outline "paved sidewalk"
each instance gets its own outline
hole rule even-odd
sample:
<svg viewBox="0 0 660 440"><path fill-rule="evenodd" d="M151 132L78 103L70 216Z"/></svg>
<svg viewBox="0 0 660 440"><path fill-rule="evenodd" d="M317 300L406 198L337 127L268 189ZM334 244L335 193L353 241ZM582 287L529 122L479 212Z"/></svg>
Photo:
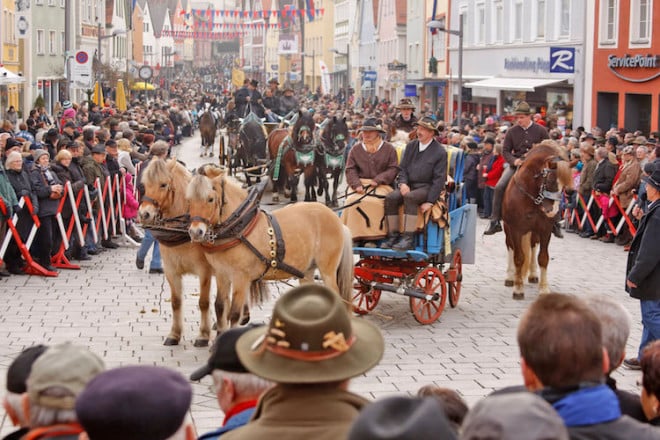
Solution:
<svg viewBox="0 0 660 440"><path fill-rule="evenodd" d="M199 321L197 307L198 285L195 277L184 277L184 292L185 323L183 339L178 347L167 347L162 345L171 323L169 288L162 275L150 275L135 268L135 249L124 244L120 249L110 251L83 263L81 271L61 271L58 278L19 276L0 279L0 338L6 342L0 346L0 385L3 389L7 367L21 350L37 343L54 344L70 340L86 346L104 358L108 368L132 364L150 364L170 367L187 376L208 359L208 349L192 347ZM470 405L497 388L521 383L516 336L516 329L521 312L537 297L537 286L528 287L524 301L512 301L510 288L503 287L506 258L503 234L477 238L477 264L464 267L463 289L458 307L452 310L448 305L440 319L432 325L424 326L417 323L410 312L407 298L385 293L374 314L364 317L382 328L386 342L386 351L382 362L367 374L352 381L351 389L372 399L399 393L415 393L421 386L431 383L459 390ZM550 246L551 260L549 270L550 284L554 291L583 295L601 293L620 299L633 316L633 327L628 350L631 354L636 352L641 333L638 301L630 299L623 289L626 253L618 246L582 239L572 233L563 240L553 239ZM209 388L210 377L194 385L192 416L199 434L220 426L223 417ZM275 283L271 285L272 300L253 310L253 322L266 322L274 300L288 287L284 284ZM188 139L176 154L190 167L200 164L197 139ZM622 387L637 392L636 380L639 374L625 370L615 375ZM2 435L12 430L5 416L0 431ZM486 221L479 221L478 234L486 228Z"/></svg>

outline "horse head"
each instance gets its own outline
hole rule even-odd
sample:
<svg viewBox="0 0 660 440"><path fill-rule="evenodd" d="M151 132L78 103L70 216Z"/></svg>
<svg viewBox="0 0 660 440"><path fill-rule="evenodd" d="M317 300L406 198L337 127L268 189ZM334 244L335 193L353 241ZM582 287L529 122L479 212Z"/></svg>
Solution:
<svg viewBox="0 0 660 440"><path fill-rule="evenodd" d="M190 181L186 189L186 199L189 203L190 226L188 231L192 241L197 242L207 241L207 238L211 231L211 226L219 222L221 213L223 206L222 202L223 200L222 190L224 178L224 174L211 178L201 174L197 174Z"/></svg>
<svg viewBox="0 0 660 440"><path fill-rule="evenodd" d="M139 219L144 224L153 224L163 216L172 214L176 215L184 213L180 212L173 213L172 211L178 209L183 211L182 207L178 206L180 202L177 198L178 195L177 188L185 184L190 175L188 171L174 159L168 161L153 158L143 173L141 182L144 188L144 194L138 212Z"/></svg>
<svg viewBox="0 0 660 440"><path fill-rule="evenodd" d="M570 194L574 189L574 184L571 167L566 152L551 140L545 140L531 149L522 166L529 170L535 185L539 190L532 190L530 196L537 205L541 205L549 217L554 217L564 191Z"/></svg>
<svg viewBox="0 0 660 440"><path fill-rule="evenodd" d="M293 134L293 140L296 145L300 146L313 144L314 140L314 134L315 122L311 113L299 110L298 114L298 118L295 124L292 132Z"/></svg>
<svg viewBox="0 0 660 440"><path fill-rule="evenodd" d="M348 133L348 127L346 123L346 118L338 118L335 116L328 121L321 134L321 138L325 151L331 154L338 154L343 153L347 145Z"/></svg>

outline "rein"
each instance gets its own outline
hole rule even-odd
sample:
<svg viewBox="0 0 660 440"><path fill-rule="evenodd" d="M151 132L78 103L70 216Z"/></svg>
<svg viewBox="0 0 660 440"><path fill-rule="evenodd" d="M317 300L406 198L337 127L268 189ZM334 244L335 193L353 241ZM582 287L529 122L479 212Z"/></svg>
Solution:
<svg viewBox="0 0 660 440"><path fill-rule="evenodd" d="M356 205L360 203L364 198L369 197L373 197L381 199L385 199L385 195L379 195L375 193L376 189L375 187L370 189L367 187L368 191L367 191L354 201L348 204L336 208L332 208L333 212L338 212ZM358 193L353 191L355 192L347 193L343 196L339 196L338 199L346 198Z"/></svg>
<svg viewBox="0 0 660 440"><path fill-rule="evenodd" d="M532 200L537 206L542 204L545 199L556 201L560 201L561 199L562 191L550 192L552 191L547 191L546 186L547 176L551 173L556 173L555 169L544 167L541 171L532 177L536 180L542 176L543 180L540 185L538 194L535 196L526 190L521 184L518 179L518 172L515 173L513 177L515 185L521 192Z"/></svg>

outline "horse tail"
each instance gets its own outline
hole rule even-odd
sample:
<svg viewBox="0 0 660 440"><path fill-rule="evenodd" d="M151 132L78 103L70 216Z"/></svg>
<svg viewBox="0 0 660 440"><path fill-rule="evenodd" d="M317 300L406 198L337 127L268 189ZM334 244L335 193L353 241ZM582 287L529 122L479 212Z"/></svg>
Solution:
<svg viewBox="0 0 660 440"><path fill-rule="evenodd" d="M353 255L352 248L353 242L350 230L344 225L342 225L343 235L343 246L341 258L337 271L337 283L340 296L346 302L347 307L351 307L353 294L353 279L354 275L353 266Z"/></svg>
<svg viewBox="0 0 660 440"><path fill-rule="evenodd" d="M250 286L250 305L259 305L265 302L269 299L269 295L267 287L263 281L253 281Z"/></svg>

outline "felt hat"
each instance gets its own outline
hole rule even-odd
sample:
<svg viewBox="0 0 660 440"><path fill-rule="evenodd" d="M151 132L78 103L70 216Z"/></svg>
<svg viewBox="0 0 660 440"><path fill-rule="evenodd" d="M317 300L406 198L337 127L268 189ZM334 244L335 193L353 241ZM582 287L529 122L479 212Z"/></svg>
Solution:
<svg viewBox="0 0 660 440"><path fill-rule="evenodd" d="M622 153L625 154L635 154L635 147L631 145L629 145L624 147Z"/></svg>
<svg viewBox="0 0 660 440"><path fill-rule="evenodd" d="M660 190L660 169L656 164L655 168L651 174L647 176L643 176L642 179L646 184L653 186L656 190Z"/></svg>
<svg viewBox="0 0 660 440"><path fill-rule="evenodd" d="M527 115L531 114L531 110L529 104L524 101L520 101L514 110L514 114L522 114Z"/></svg>
<svg viewBox="0 0 660 440"><path fill-rule="evenodd" d="M632 143L634 144L641 145L646 145L647 143L647 139L643 136L637 136L633 141Z"/></svg>
<svg viewBox="0 0 660 440"><path fill-rule="evenodd" d="M479 401L467 415L462 425L461 439L480 439L539 440L552 439L559 440L568 440L569 436L563 421L551 405L539 396L529 392L523 391L491 395Z"/></svg>
<svg viewBox="0 0 660 440"><path fill-rule="evenodd" d="M91 149L91 153L94 154L106 154L106 150L104 144L97 144Z"/></svg>
<svg viewBox="0 0 660 440"><path fill-rule="evenodd" d="M10 365L7 371L6 385L7 391L17 394L21 394L27 391L26 383L32 369L34 362L46 351L48 347L44 345L36 345L26 349L19 354ZM20 160L20 154L12 152L7 160L9 162L13 154L18 154Z"/></svg>
<svg viewBox="0 0 660 440"><path fill-rule="evenodd" d="M177 432L183 423L190 406L192 398L192 387L181 374L169 369L153 366L128 366L109 370L98 375L89 382L84 390L78 397L75 408L78 419L91 440L165 440Z"/></svg>
<svg viewBox="0 0 660 440"><path fill-rule="evenodd" d="M290 290L281 296L274 306L269 326L250 330L238 339L236 349L240 360L247 370L256 375L274 382L295 384L335 382L357 376L369 370L379 362L384 352L384 341L379 329L368 321L353 318L338 294L324 286L313 284L306 284Z"/></svg>
<svg viewBox="0 0 660 440"><path fill-rule="evenodd" d="M359 131L377 131L382 133L386 133L386 132L383 128L380 120L373 118L369 118L364 121L362 125L358 130Z"/></svg>
<svg viewBox="0 0 660 440"><path fill-rule="evenodd" d="M258 326L252 325L248 326L233 328L223 332L217 337L213 346L213 351L206 364L198 369L190 375L190 380L197 381L210 374L216 369L231 372L244 373L248 372L240 361L236 352L236 342L238 338L248 331Z"/></svg>
<svg viewBox="0 0 660 440"><path fill-rule="evenodd" d="M435 397L417 398L397 396L377 400L363 408L355 420L348 435L348 440L404 440L411 439L420 440L435 439L452 440L457 438L440 402Z"/></svg>
<svg viewBox="0 0 660 440"><path fill-rule="evenodd" d="M431 117L427 116L425 116L416 122L415 125L423 127L433 131L438 135L439 131L437 127L437 121Z"/></svg>
<svg viewBox="0 0 660 440"><path fill-rule="evenodd" d="M280 85L280 84L277 78L272 78L267 82L270 84L275 84Z"/></svg>
<svg viewBox="0 0 660 440"><path fill-rule="evenodd" d="M54 409L74 409L75 402L77 397L93 377L105 370L104 362L97 356L86 348L69 343L65 343L51 347L34 362L30 375L27 381L27 392L31 403ZM50 395L45 392L51 388L58 388L64 391L54 395Z"/></svg>
<svg viewBox="0 0 660 440"><path fill-rule="evenodd" d="M416 109L415 105L413 104L411 99L407 98L404 98L400 99L399 104L395 107L398 109Z"/></svg>

